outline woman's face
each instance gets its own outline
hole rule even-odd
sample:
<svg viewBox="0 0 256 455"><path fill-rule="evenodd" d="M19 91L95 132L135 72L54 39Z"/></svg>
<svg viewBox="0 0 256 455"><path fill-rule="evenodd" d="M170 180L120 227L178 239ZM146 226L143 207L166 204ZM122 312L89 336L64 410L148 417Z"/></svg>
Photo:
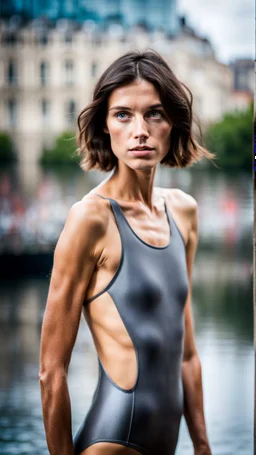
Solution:
<svg viewBox="0 0 256 455"><path fill-rule="evenodd" d="M122 87L114 89L109 98L105 130L110 136L111 147L118 160L131 168L135 170L149 169L156 166L168 153L170 146L170 135L172 127L165 113L159 94L154 85L144 80L138 80L130 84Z"/></svg>

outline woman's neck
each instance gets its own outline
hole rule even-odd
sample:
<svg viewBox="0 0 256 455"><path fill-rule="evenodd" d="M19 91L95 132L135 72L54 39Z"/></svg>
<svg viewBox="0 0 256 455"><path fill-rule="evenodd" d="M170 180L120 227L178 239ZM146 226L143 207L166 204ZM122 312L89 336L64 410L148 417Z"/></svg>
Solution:
<svg viewBox="0 0 256 455"><path fill-rule="evenodd" d="M148 170L135 170L131 169L126 166L125 168L122 167L116 168L112 176L109 178L104 186L105 189L112 198L122 200L128 202L136 201L137 202L141 202L145 205L152 209L153 205L153 197L154 179L156 168L152 168Z"/></svg>

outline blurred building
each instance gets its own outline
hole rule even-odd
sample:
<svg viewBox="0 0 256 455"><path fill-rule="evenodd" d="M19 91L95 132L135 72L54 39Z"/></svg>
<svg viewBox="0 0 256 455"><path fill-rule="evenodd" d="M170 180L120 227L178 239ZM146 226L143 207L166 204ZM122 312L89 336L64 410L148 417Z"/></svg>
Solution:
<svg viewBox="0 0 256 455"><path fill-rule="evenodd" d="M232 90L232 74L229 67L216 59L215 53L211 43L207 38L199 36L194 29L188 26L184 17L181 20L180 33L172 40L168 40L169 48L162 52L165 57L173 67L180 80L184 82L192 92L195 114L199 119L203 127L222 118L224 113L228 111ZM161 45L158 50L161 52Z"/></svg>
<svg viewBox="0 0 256 455"><path fill-rule="evenodd" d="M174 37L163 30L149 30L144 26L134 26L127 29L116 23L102 29L93 21L85 21L80 24L62 19L53 26L46 19L37 19L23 25L13 20L1 21L0 28L0 128L9 132L14 139L19 156L23 160L38 160L43 147L51 146L56 135L65 130L75 129L77 115L90 99L94 85L98 77L114 59L130 50L152 48L160 52L180 79L190 88L193 94L195 113L204 125L220 119L229 108L232 90L232 73L229 67L217 61L211 43L206 39L199 36L187 25L185 19L181 20L179 33Z"/></svg>
<svg viewBox="0 0 256 455"><path fill-rule="evenodd" d="M237 59L230 64L233 75L233 86L234 90L241 91L246 91L252 93L254 92L254 82L255 68L254 61L250 59Z"/></svg>
<svg viewBox="0 0 256 455"><path fill-rule="evenodd" d="M15 15L18 15L26 19L32 19L44 16L54 21L61 18L71 19L80 22L87 20L92 20L101 25L112 23L118 23L125 27L130 27L142 22L148 28L153 29L160 27L168 32L173 34L177 32L178 21L176 7L176 0L96 0L36 0L6 0L1 2L0 11L1 17L8 18Z"/></svg>
<svg viewBox="0 0 256 455"><path fill-rule="evenodd" d="M230 68L232 72L233 88L231 103L231 110L243 110L247 108L249 104L253 102L254 93L255 77L255 62L251 59L237 59L230 63Z"/></svg>

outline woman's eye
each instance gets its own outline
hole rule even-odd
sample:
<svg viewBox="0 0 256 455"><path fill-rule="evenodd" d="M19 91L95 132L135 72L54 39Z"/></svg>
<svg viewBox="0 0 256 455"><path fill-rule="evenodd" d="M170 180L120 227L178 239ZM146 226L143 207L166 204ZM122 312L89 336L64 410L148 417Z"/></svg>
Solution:
<svg viewBox="0 0 256 455"><path fill-rule="evenodd" d="M161 119L163 117L163 113L161 111L155 110L151 110L153 111L149 111L149 113L147 115L148 117L156 119ZM130 116L130 114L126 112L122 111L115 113L115 117L121 120L127 120Z"/></svg>
<svg viewBox="0 0 256 455"><path fill-rule="evenodd" d="M151 112L149 113L151 117L156 118L161 118L163 116L162 112L155 110L151 110L153 111L149 111Z"/></svg>
<svg viewBox="0 0 256 455"><path fill-rule="evenodd" d="M122 119L126 119L128 115L126 112L118 112L116 115L117 118Z"/></svg>

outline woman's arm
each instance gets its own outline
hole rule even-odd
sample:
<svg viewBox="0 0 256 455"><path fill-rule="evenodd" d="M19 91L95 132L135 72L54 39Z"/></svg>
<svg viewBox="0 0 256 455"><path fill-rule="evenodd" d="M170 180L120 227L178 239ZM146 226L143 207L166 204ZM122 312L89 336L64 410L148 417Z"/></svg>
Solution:
<svg viewBox="0 0 256 455"><path fill-rule="evenodd" d="M194 451L195 455L212 455L207 436L203 405L203 397L202 382L201 365L196 348L195 343L192 312L191 303L192 277L192 267L197 246L198 240L198 217L197 202L190 196L190 200L188 214L190 221L191 219L189 234L186 249L186 255L189 284L189 289L185 309L185 328L184 345L182 369L182 375L184 395L184 415L194 447Z"/></svg>
<svg viewBox="0 0 256 455"><path fill-rule="evenodd" d="M74 451L72 439L70 400L67 383L68 369L72 351L77 335L85 293L101 251L102 239L106 230L107 223L106 216L102 214L102 204L90 196L77 203L71 208L65 225L57 244L54 255L54 262L45 313L42 327L40 357L40 370L39 374L44 422L48 447L51 455L73 455Z"/></svg>

